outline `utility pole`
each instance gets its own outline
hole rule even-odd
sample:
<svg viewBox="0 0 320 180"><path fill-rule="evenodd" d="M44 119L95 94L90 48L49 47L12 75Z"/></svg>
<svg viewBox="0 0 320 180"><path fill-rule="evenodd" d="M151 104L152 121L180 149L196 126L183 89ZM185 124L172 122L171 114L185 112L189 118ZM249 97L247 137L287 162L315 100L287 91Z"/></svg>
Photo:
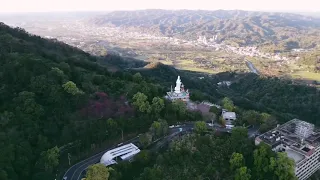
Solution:
<svg viewBox="0 0 320 180"><path fill-rule="evenodd" d="M69 152L68 154L69 166L71 165L71 154Z"/></svg>
<svg viewBox="0 0 320 180"><path fill-rule="evenodd" d="M123 133L123 129L121 129L122 135L122 142L124 140Z"/></svg>
<svg viewBox="0 0 320 180"><path fill-rule="evenodd" d="M212 124L211 122L212 128L212 133L214 131L213 122L213 117L211 117L211 120Z"/></svg>

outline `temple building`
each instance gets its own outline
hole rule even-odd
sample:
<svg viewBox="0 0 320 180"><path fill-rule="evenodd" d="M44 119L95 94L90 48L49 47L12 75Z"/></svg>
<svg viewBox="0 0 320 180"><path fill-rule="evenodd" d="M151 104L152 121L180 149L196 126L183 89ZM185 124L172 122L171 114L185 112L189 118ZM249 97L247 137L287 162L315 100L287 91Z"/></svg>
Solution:
<svg viewBox="0 0 320 180"><path fill-rule="evenodd" d="M189 101L189 93L188 89L186 90L185 91L184 86L181 81L180 77L179 75L176 81L176 85L173 92L172 85L171 87L171 91L169 92L167 92L166 98L172 101L180 99L178 100L181 100L187 102Z"/></svg>

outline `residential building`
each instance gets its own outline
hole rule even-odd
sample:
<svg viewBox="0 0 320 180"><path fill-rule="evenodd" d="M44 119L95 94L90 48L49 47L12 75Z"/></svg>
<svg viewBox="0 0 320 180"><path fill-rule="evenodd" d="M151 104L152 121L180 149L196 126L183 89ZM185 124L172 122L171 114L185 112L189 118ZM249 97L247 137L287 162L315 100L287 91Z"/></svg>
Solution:
<svg viewBox="0 0 320 180"><path fill-rule="evenodd" d="M234 112L229 112L225 109L222 109L222 118L225 120L226 124L225 123L226 127L226 128L231 129L234 127L233 122L235 119L236 121L236 113Z"/></svg>
<svg viewBox="0 0 320 180"><path fill-rule="evenodd" d="M271 147L273 151L278 152L286 152L288 156L294 160L295 164L295 173L299 180L305 180L307 179L320 168L320 130L316 128L313 124L303 121L296 119L294 119L265 133L255 138L255 144L257 145L261 142L265 143Z"/></svg>

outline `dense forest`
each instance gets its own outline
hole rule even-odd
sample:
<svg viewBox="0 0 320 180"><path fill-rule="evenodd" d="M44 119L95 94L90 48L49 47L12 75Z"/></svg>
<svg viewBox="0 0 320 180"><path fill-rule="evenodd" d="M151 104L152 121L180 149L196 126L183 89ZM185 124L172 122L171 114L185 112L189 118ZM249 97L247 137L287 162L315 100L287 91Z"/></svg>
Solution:
<svg viewBox="0 0 320 180"><path fill-rule="evenodd" d="M151 151L145 150L135 157L135 161L131 163L123 163L115 166L108 170L109 174L109 179L119 179L156 180L170 179L174 180L191 179L195 180L212 179L223 179L248 180L252 179L257 180L259 179L264 180L268 179L273 180L292 180L296 179L294 175L293 161L284 154L280 153L276 154L266 145L262 144L256 148L251 140L247 138L247 130L244 128L235 128L230 135L223 135L207 133L200 128L193 133L182 136L171 143L166 151L159 153L155 153Z"/></svg>
<svg viewBox="0 0 320 180"><path fill-rule="evenodd" d="M259 77L255 75L249 75L235 83L231 85L233 95L244 102L249 101L254 102L255 106L261 109L270 108L274 112L278 114L283 113L288 113L293 114L288 117L298 117L303 120L313 123L319 126L320 124L319 118L320 116L320 93L317 88L293 84L293 82L289 81L282 80L277 78ZM285 120L280 119L283 123ZM240 104L237 105L241 106Z"/></svg>
<svg viewBox="0 0 320 180"><path fill-rule="evenodd" d="M217 74L213 76L208 76L187 71L179 71L167 65L160 64L154 69L144 69L139 71L143 76L147 76L169 90L170 85L174 82L177 75L189 78L182 79L185 86L193 92L191 95L192 100L198 101L202 101L206 100L214 102L219 102L223 97L228 96L233 100L235 104L244 109L250 110L254 110L262 112L267 112L277 117L280 122L285 122L293 118L297 118L319 125L318 117L320 117L320 93L318 88L295 84L293 81L281 79L276 77L264 77L253 74L239 74L232 72L226 72ZM216 84L222 81L231 81L232 83L230 87L224 86L220 87ZM200 80L199 77L205 77Z"/></svg>
<svg viewBox="0 0 320 180"><path fill-rule="evenodd" d="M67 154L72 154L71 165L110 143L119 141L123 138L142 133L140 141L144 149L133 163L123 163L109 169L97 165L88 169L87 180L94 179L95 171L112 179L239 179L293 179L292 161L282 154L275 154L263 145L256 148L247 137L246 129L238 128L229 136L209 133L204 130L202 121L207 119L198 112L188 111L183 103L177 102L171 103L161 98L175 81L177 75L183 75L183 81L192 93L191 99L195 101L206 100L223 104L240 114L239 124L265 124L265 131L276 124L276 120L285 121L277 116L279 112L301 117L301 119L319 124L316 120L319 115L319 92L314 88L293 85L278 79L262 78L251 75L243 75L239 76L234 73L224 73L214 76L200 75L206 78L199 80L199 74L179 71L163 65L147 69L138 69L109 72L107 64L117 65L117 61L124 70L125 61L117 56L95 57L58 41L48 40L30 34L19 28L12 29L1 22L0 27L0 113L0 153L0 180L15 180L26 179L39 180L54 179L68 168ZM194 133L181 137L170 144L168 148L160 152L148 151L145 147L153 140L167 134L168 124L174 124L183 121L198 121ZM218 88L217 82L234 78L236 76L241 79L229 88ZM220 114L216 109L212 109L213 114ZM232 101L224 96L231 96ZM258 117L259 121L251 121ZM102 65L101 62L109 62Z"/></svg>
<svg viewBox="0 0 320 180"><path fill-rule="evenodd" d="M0 159L0 180L38 179L42 180L51 179L55 176L59 161L59 157L66 157L67 152L73 153L72 163L78 160L78 154L93 150L101 144L119 138L122 132L126 135L147 129L154 119L143 114L136 113L130 102L134 94L139 91L151 97L155 97L163 94L161 86L144 81L140 74L133 75L129 73L109 73L106 68L97 64L98 59L80 50L59 42L46 40L30 34L19 28L12 29L4 24L0 24L0 77L1 81L0 92L0 116L1 136L0 151L2 155Z"/></svg>

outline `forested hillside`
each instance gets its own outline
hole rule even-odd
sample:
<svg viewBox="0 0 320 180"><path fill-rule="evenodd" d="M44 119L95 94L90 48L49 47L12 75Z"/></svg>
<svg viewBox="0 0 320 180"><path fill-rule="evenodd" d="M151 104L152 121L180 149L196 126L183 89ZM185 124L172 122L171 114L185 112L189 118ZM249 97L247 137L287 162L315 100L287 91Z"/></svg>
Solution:
<svg viewBox="0 0 320 180"><path fill-rule="evenodd" d="M39 179L37 180L54 179L60 156L67 156L63 153L67 150L73 154L72 163L77 160L76 155L91 149L94 144L98 145L106 141L110 141L120 136L122 130L126 134L142 131L152 122L153 118L144 118L140 115L135 113L134 109L128 102L136 92L141 91L151 98L162 94L162 88L154 84L145 82L139 73L135 77L128 73L109 73L106 68L97 64L97 58L60 42L50 41L37 36L31 35L19 28L13 29L1 23L0 28L0 125L1 129L0 136L1 140L0 147L0 180ZM106 57L110 58L120 58L118 57ZM74 148L69 149L69 145Z"/></svg>
<svg viewBox="0 0 320 180"><path fill-rule="evenodd" d="M296 117L320 126L318 118L320 115L320 92L317 88L296 84L291 81L272 77L263 77L252 74L239 74L228 72L220 73L214 76L205 76L206 75L185 71L178 71L171 67L166 65L160 64L154 69L143 69L138 71L143 75L147 76L166 87L169 89L170 83L175 81L175 76L178 74L188 78L184 79L183 81L186 87L192 90L191 98L201 101L208 100L215 102L226 96L230 97L235 103L242 108L248 109L253 109L258 111L270 113L278 117L279 122L284 122ZM218 87L217 83L222 81L231 81L234 83L229 87ZM198 78L204 76L204 80Z"/></svg>
<svg viewBox="0 0 320 180"><path fill-rule="evenodd" d="M320 124L319 118L320 116L320 91L313 87L304 86L300 85L295 85L290 81L281 80L277 78L262 78L255 75L250 75L243 79L238 82L231 85L231 89L233 90L234 96L239 98L246 102L245 99L249 101L254 102L256 107L267 107L279 113L289 113L293 114L293 117L298 117L303 120L313 123L319 126ZM245 103L242 104L245 106Z"/></svg>

